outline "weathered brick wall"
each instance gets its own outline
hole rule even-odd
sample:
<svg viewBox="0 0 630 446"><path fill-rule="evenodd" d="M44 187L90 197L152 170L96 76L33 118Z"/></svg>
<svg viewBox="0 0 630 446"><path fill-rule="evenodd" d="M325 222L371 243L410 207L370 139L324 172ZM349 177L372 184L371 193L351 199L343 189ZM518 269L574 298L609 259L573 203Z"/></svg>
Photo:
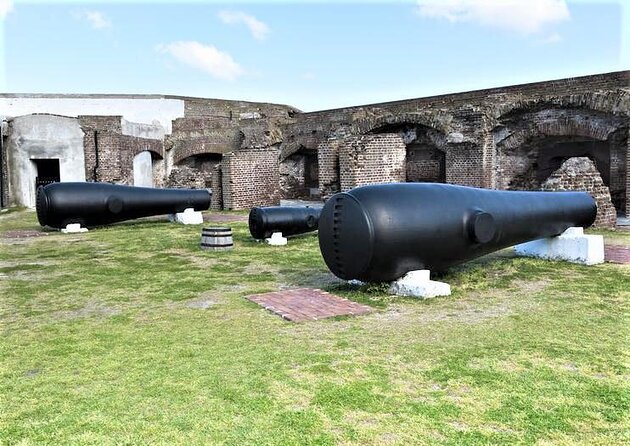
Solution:
<svg viewBox="0 0 630 446"><path fill-rule="evenodd" d="M8 206L10 194L9 193L9 180L8 163L7 144L3 133L0 150L2 150L2 162L0 165L0 181L2 185L2 195L0 198L0 203L4 206Z"/></svg>
<svg viewBox="0 0 630 446"><path fill-rule="evenodd" d="M202 189L209 188L212 181L212 173L198 170L187 166L174 166L166 182L166 186L170 188L181 188Z"/></svg>
<svg viewBox="0 0 630 446"><path fill-rule="evenodd" d="M111 182L121 184L133 185L133 160L136 155L145 150L151 151L155 159L163 159L164 151L164 141L122 135L121 116L79 116L79 123L84 133L84 148L86 177L87 181ZM154 179L155 187L161 187L164 183L164 174L162 169L162 175L157 174ZM98 167L97 164L97 152L98 154Z"/></svg>
<svg viewBox="0 0 630 446"><path fill-rule="evenodd" d="M348 137L344 139L339 150L340 191L346 191L359 186L379 183L400 182L405 181L405 169L406 147L398 134L379 134Z"/></svg>
<svg viewBox="0 0 630 446"><path fill-rule="evenodd" d="M616 224L616 212L611 200L609 189L604 183L594 163L589 158L583 157L578 157L569 159L542 184L541 189L551 191L584 191L589 193L595 200L597 204L597 215L594 226L602 228L614 228Z"/></svg>
<svg viewBox="0 0 630 446"><path fill-rule="evenodd" d="M223 193L223 205L225 209L247 209L254 206L278 204L280 195L279 190L279 149L275 147L270 147L263 150L259 149L253 150L241 150L225 155L221 164Z"/></svg>
<svg viewBox="0 0 630 446"><path fill-rule="evenodd" d="M487 178L490 173L488 170L484 170L483 161L483 155L481 149L477 146L462 144L456 144L448 147L446 151L446 182L448 183L476 187L483 187L487 182Z"/></svg>
<svg viewBox="0 0 630 446"><path fill-rule="evenodd" d="M540 181L536 180L537 168L530 152L538 142L558 138L568 141L573 137L605 142L610 148L610 183L617 207L630 213L630 176L626 174L630 162L627 133L630 110L630 71L612 73L505 87L385 103L365 105L296 115L296 122L285 126L282 153L284 158L299 150L310 149L319 150L320 176L320 188L324 198L337 191L335 145L334 138L341 129L352 135L398 132L402 134L415 128L424 128L440 136L440 140L429 141L433 147L445 152L445 182L491 188L540 188ZM419 165L409 165L409 179L418 174ZM418 141L404 140L409 145L424 143L418 134ZM581 156L576 153L568 156Z"/></svg>
<svg viewBox="0 0 630 446"><path fill-rule="evenodd" d="M420 147L407 151L406 170L406 180L410 182L446 182L445 171L445 152L433 147L428 147Z"/></svg>
<svg viewBox="0 0 630 446"><path fill-rule="evenodd" d="M122 134L121 116L78 116L80 126L84 132L84 150L86 179L89 181L105 181L100 179L96 170L96 145L99 144L100 151L99 137L99 133L103 132L107 134ZM101 158L98 163L101 164Z"/></svg>
<svg viewBox="0 0 630 446"><path fill-rule="evenodd" d="M319 170L319 186L321 198L325 200L336 193L340 192L339 175L339 148L342 143L342 139L338 138L331 138L319 144L317 149Z"/></svg>
<svg viewBox="0 0 630 446"><path fill-rule="evenodd" d="M222 165L218 165L214 167L212 175L211 186L212 191L211 206L210 208L213 210L223 210L223 198L222 175Z"/></svg>

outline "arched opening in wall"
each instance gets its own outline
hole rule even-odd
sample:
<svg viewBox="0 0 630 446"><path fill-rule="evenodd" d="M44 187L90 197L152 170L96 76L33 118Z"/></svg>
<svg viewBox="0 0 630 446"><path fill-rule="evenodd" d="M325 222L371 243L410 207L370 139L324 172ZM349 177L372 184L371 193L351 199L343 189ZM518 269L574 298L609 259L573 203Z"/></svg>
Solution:
<svg viewBox="0 0 630 446"><path fill-rule="evenodd" d="M319 198L319 170L317 150L312 150L301 147L298 151L290 155L280 162L279 168L280 178L280 189L284 198L293 199L314 199Z"/></svg>
<svg viewBox="0 0 630 446"><path fill-rule="evenodd" d="M627 205L627 171L628 130L627 117L595 110L577 108L555 108L537 104L530 108L512 111L499 118L499 124L492 130L496 149L497 175L497 186L502 189L525 190L536 190L559 168L570 158L588 158L593 162L605 186L609 188L612 202L617 212L621 214L625 213Z"/></svg>
<svg viewBox="0 0 630 446"><path fill-rule="evenodd" d="M599 171L604 182L608 185L610 180L610 150L607 142L586 137L570 136L549 136L532 138L521 145L509 151L502 153L501 159L502 175L507 189L514 190L523 190L538 189L543 182L569 158L578 157L587 157L593 160Z"/></svg>
<svg viewBox="0 0 630 446"><path fill-rule="evenodd" d="M625 160L627 148L627 139L619 143L620 133L605 140L599 140L592 138L580 136L553 136L534 138L507 153L503 153L500 160L501 172L506 189L515 190L536 190L566 161L571 158L586 157L593 161L605 185L610 189L611 199L616 210L621 214L625 211L626 191L625 179L626 175Z"/></svg>
<svg viewBox="0 0 630 446"><path fill-rule="evenodd" d="M151 151L146 150L137 154L133 160L133 182L134 186L147 187L162 187L164 184L164 161L162 157L156 153Z"/></svg>
<svg viewBox="0 0 630 446"><path fill-rule="evenodd" d="M443 133L433 128L421 124L411 123L398 123L394 124L388 124L374 129L370 131L371 134L394 133L398 133L401 137L406 146L406 182L438 182L442 183L446 182L446 152L440 149L446 144L446 139Z"/></svg>
<svg viewBox="0 0 630 446"><path fill-rule="evenodd" d="M212 153L203 153L187 157L181 160L173 166L167 180L167 186L172 187L202 189L211 189L213 176L218 174L215 167L221 164L222 158L222 154Z"/></svg>

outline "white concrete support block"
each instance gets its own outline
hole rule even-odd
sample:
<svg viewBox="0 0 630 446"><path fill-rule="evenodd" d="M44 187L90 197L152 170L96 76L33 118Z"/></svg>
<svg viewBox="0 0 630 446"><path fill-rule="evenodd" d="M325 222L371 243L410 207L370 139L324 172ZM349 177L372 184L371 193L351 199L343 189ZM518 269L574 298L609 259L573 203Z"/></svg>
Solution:
<svg viewBox="0 0 630 446"><path fill-rule="evenodd" d="M430 280L430 270L409 271L405 276L391 283L389 290L390 294L402 296L408 296L422 298L429 298L439 296L447 296L451 294L451 289L449 284L442 282L434 281Z"/></svg>
<svg viewBox="0 0 630 446"><path fill-rule="evenodd" d="M89 229L83 227L78 223L74 224L70 224L66 225L66 227L61 229L62 234L63 233L78 233L87 232L88 230Z"/></svg>
<svg viewBox="0 0 630 446"><path fill-rule="evenodd" d="M287 245L287 238L283 237L281 232L276 232L272 234L271 238L266 238L265 240L269 245L276 246L282 246Z"/></svg>
<svg viewBox="0 0 630 446"><path fill-rule="evenodd" d="M579 264L590 265L599 264L604 262L604 245L603 236L599 235L584 235L583 228L572 227L568 229L559 236L536 240L518 245L514 247L515 253L520 256L534 257L552 260L561 260Z"/></svg>
<svg viewBox="0 0 630 446"><path fill-rule="evenodd" d="M174 214L170 214L169 219L174 222L183 224L188 225L203 224L203 216L200 211L196 211L192 208L187 208L183 212Z"/></svg>

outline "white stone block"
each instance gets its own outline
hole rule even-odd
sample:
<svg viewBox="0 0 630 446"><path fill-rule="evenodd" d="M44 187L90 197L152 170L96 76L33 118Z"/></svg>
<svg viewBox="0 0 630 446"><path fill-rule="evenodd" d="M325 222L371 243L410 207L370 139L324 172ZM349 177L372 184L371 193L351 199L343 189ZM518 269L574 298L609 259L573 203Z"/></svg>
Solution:
<svg viewBox="0 0 630 446"><path fill-rule="evenodd" d="M63 233L77 233L86 232L89 230L86 228L84 228L78 223L74 224L70 224L66 225L66 227L61 229L62 234Z"/></svg>
<svg viewBox="0 0 630 446"><path fill-rule="evenodd" d="M265 240L269 245L276 246L282 246L287 245L288 241L287 242L287 238L283 237L281 232L276 232L272 234L271 238L266 238Z"/></svg>
<svg viewBox="0 0 630 446"><path fill-rule="evenodd" d="M409 272L401 278L391 283L389 293L402 296L407 296L423 298L427 298L439 296L447 296L451 294L451 289L449 284L430 280L430 270L418 270Z"/></svg>
<svg viewBox="0 0 630 446"><path fill-rule="evenodd" d="M552 260L561 260L579 264L590 265L599 264L604 262L604 245L603 236L599 235L584 235L583 228L569 228L559 236L536 240L518 245L514 247L515 253L520 256L534 257Z"/></svg>
<svg viewBox="0 0 630 446"><path fill-rule="evenodd" d="M169 219L174 222L184 224L186 225L201 224L203 223L203 216L200 211L196 211L192 208L187 208L183 212L169 215Z"/></svg>

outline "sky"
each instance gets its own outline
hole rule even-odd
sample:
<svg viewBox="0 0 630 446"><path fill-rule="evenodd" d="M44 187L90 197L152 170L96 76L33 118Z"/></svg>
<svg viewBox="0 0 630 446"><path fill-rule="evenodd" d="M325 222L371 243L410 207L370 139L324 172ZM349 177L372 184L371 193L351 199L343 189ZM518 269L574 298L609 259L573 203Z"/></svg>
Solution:
<svg viewBox="0 0 630 446"><path fill-rule="evenodd" d="M0 90L5 93L160 94L231 99L288 104L304 111L310 111L390 101L630 69L630 0L427 0L390 2L276 1L222 2L206 0L172 1L88 1L0 0Z"/></svg>

